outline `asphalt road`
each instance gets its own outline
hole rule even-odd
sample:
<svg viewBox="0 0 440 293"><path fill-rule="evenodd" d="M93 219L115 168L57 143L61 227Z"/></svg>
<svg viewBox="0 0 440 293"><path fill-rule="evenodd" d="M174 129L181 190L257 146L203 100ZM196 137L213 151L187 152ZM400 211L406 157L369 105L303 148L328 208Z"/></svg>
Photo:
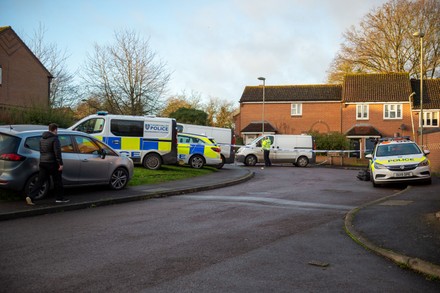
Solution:
<svg viewBox="0 0 440 293"><path fill-rule="evenodd" d="M204 192L95 208L0 222L0 292L238 292L440 292L440 282L428 280L423 276L397 266L393 263L364 249L347 236L343 229L345 214L354 207L398 191L395 187L372 188L371 183L356 180L357 170L340 170L319 168L273 167L264 169L252 168L256 173L253 179L242 184Z"/></svg>

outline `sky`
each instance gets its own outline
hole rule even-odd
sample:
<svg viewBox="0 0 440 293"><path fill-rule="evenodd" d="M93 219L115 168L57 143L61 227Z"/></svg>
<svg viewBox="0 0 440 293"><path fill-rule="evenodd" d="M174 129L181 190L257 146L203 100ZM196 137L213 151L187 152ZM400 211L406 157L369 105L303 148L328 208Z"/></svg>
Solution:
<svg viewBox="0 0 440 293"><path fill-rule="evenodd" d="M171 76L166 97L184 93L189 95L193 92L199 94L204 102L213 97L232 102L237 105L245 86L256 86L261 84L257 77L266 77L266 85L326 84L327 71L343 40L343 33L352 26L357 26L365 15L373 9L382 6L388 0L159 0L23 0L0 0L0 26L11 26L24 42L28 43L41 24L45 29L45 43L54 44L68 55L67 66L73 73L83 68L88 56L93 54L95 44L102 46L114 43L116 30L133 30L149 41L150 46L160 60L166 63Z"/></svg>

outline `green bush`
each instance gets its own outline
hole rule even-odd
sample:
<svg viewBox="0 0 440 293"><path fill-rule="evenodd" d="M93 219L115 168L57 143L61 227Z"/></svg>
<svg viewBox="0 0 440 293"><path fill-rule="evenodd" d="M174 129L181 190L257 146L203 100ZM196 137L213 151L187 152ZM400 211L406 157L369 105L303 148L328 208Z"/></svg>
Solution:
<svg viewBox="0 0 440 293"><path fill-rule="evenodd" d="M345 135L335 132L327 133L323 134L318 132L311 132L313 133L308 133L313 136L315 140L317 150L346 150L350 149L350 145L349 141L346 137Z"/></svg>
<svg viewBox="0 0 440 293"><path fill-rule="evenodd" d="M43 125L47 125L50 123L56 123L62 128L66 128L72 125L75 121L73 113L70 109L50 109L38 108L12 108L2 109L2 114L0 117L0 125L15 124L24 124Z"/></svg>

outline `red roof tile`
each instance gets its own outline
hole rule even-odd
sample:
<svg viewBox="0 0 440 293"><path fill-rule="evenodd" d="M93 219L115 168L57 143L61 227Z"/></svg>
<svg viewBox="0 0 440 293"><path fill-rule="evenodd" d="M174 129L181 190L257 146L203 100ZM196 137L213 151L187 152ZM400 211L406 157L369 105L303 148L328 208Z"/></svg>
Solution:
<svg viewBox="0 0 440 293"><path fill-rule="evenodd" d="M407 101L412 92L411 85L408 73L383 73L379 74L349 74L345 76L343 86L343 94L342 92L343 102L347 103L352 102L400 102Z"/></svg>
<svg viewBox="0 0 440 293"><path fill-rule="evenodd" d="M423 79L423 109L440 109L440 79ZM414 109L420 109L420 79L411 79L411 83L412 89L415 94L414 97L414 101L413 105Z"/></svg>
<svg viewBox="0 0 440 293"><path fill-rule="evenodd" d="M269 102L280 101L322 101L341 101L342 85L327 84L323 85L296 85L274 86L265 86L265 101ZM246 102L259 102L263 100L263 86L246 86L239 103Z"/></svg>

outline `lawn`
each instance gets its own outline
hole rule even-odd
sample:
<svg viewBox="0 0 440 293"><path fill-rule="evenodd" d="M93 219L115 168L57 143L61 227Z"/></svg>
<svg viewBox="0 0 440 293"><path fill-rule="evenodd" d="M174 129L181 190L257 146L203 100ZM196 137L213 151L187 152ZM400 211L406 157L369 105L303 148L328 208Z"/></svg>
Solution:
<svg viewBox="0 0 440 293"><path fill-rule="evenodd" d="M128 185L131 186L135 186L147 184L152 184L166 182L176 180L189 178L212 173L218 171L215 168L206 166L200 169L194 169L188 166L182 166L164 165L158 170L151 170L144 168L140 166L136 166L134 171L134 175Z"/></svg>

